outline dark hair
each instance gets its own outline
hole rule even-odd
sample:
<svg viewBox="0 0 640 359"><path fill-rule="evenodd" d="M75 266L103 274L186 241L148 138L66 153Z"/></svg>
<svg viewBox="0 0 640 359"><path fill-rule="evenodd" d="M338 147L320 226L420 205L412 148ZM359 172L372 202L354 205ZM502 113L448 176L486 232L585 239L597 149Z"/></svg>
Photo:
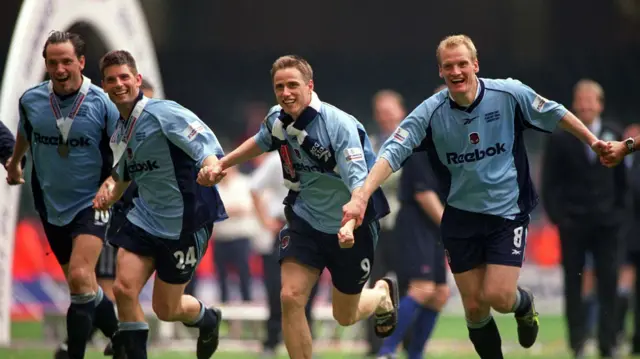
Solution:
<svg viewBox="0 0 640 359"><path fill-rule="evenodd" d="M99 66L101 75L104 76L104 71L107 67L115 65L127 65L134 74L138 74L136 62L132 55L128 51L124 50L113 50L104 55L100 61L100 65Z"/></svg>
<svg viewBox="0 0 640 359"><path fill-rule="evenodd" d="M48 46L52 44L58 44L67 42L71 42L77 57L78 58L85 56L85 43L83 39L78 34L69 32L56 31L52 31L46 41L43 48L42 56L46 59L46 51Z"/></svg>
<svg viewBox="0 0 640 359"><path fill-rule="evenodd" d="M148 80L143 77L142 82L140 88L142 90L147 90L154 91L154 87L153 86Z"/></svg>

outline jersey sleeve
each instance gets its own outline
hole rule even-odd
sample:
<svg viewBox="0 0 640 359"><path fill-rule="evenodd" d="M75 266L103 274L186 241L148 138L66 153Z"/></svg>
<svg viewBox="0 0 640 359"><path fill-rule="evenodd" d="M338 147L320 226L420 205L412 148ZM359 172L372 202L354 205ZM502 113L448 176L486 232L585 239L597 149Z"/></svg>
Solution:
<svg viewBox="0 0 640 359"><path fill-rule="evenodd" d="M534 129L544 132L553 132L559 122L568 111L564 106L554 101L549 100L542 96L536 93L533 89L517 80L512 79L508 79L509 86L516 99L517 102L521 109L524 116L525 124Z"/></svg>
<svg viewBox="0 0 640 359"><path fill-rule="evenodd" d="M177 104L168 102L161 112L153 112L160 124L162 131L173 144L177 146L197 162L197 166L201 166L203 161L209 156L214 155L221 159L224 154L216 136L209 127L192 112Z"/></svg>
<svg viewBox="0 0 640 359"><path fill-rule="evenodd" d="M426 136L426 131L431 115L433 111L430 107L427 100L414 109L400 124L392 136L387 139L379 151L379 158L383 158L387 160L394 172L400 169L405 161L413 152L414 148L418 147Z"/></svg>
<svg viewBox="0 0 640 359"><path fill-rule="evenodd" d="M265 152L271 151L272 143L271 133L267 125L269 118L267 117L261 124L259 129L254 138L259 147Z"/></svg>
<svg viewBox="0 0 640 359"><path fill-rule="evenodd" d="M334 121L327 122L327 131L329 135L330 141L335 153L335 158L339 173L343 181L350 191L362 186L368 174L368 167L365 159L363 147L361 143L357 122L351 117L344 116L338 118Z"/></svg>
<svg viewBox="0 0 640 359"><path fill-rule="evenodd" d="M269 111L263 122L262 122L258 131L254 137L254 139L260 148L265 152L269 152L275 150L273 147L271 130L275 121L277 117L280 112L280 106L273 106Z"/></svg>
<svg viewBox="0 0 640 359"><path fill-rule="evenodd" d="M283 186L282 179L282 168L279 160L279 156L275 154L269 154L262 164L252 173L249 182L250 191L260 191L268 189L277 189L278 186Z"/></svg>

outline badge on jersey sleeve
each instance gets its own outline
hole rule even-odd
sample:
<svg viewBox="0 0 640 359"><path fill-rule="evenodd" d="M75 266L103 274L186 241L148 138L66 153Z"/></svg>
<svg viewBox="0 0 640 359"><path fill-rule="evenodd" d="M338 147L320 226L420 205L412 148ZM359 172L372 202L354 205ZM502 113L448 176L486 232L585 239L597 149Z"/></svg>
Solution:
<svg viewBox="0 0 640 359"><path fill-rule="evenodd" d="M362 160L364 157L363 153L362 148L348 148L344 150L344 152L345 158L347 162Z"/></svg>
<svg viewBox="0 0 640 359"><path fill-rule="evenodd" d="M532 103L532 108L536 110L537 112L541 112L542 111L544 106L548 101L547 99L540 95L536 95Z"/></svg>
<svg viewBox="0 0 640 359"><path fill-rule="evenodd" d="M400 127L398 127L394 133L393 136L394 140L399 143L404 143L405 141L408 137L409 136L409 132L406 130Z"/></svg>

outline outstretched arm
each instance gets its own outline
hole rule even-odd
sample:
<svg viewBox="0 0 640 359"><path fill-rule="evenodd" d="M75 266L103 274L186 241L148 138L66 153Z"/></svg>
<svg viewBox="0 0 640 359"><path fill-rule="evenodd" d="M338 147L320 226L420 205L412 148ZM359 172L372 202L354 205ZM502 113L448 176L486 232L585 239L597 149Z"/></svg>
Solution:
<svg viewBox="0 0 640 359"><path fill-rule="evenodd" d="M356 227L362 223L368 202L371 196L390 175L401 168L404 162L423 141L425 137L432 110L430 109L428 100L420 105L403 121L395 132L385 143L380 150L380 154L378 159L370 171L364 183L361 187L353 189L352 194L351 201L343 207L343 218L342 223L345 224L354 218L356 221Z"/></svg>
<svg viewBox="0 0 640 359"><path fill-rule="evenodd" d="M568 111L566 113L559 122L559 126L564 130L570 133L574 136L579 139L584 143L589 145L599 156L606 147L606 142L598 140L598 138L586 127L582 121L578 119L575 115Z"/></svg>
<svg viewBox="0 0 640 359"><path fill-rule="evenodd" d="M254 136L247 140L238 147L228 154L221 159L220 162L221 170L224 170L230 167L243 163L252 159L256 157L265 152L259 145Z"/></svg>

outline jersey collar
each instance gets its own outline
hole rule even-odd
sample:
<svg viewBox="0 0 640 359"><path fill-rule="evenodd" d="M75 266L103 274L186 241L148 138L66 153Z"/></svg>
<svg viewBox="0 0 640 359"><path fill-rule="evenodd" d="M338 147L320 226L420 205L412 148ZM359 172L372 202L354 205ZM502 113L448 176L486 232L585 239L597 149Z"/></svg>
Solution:
<svg viewBox="0 0 640 359"><path fill-rule="evenodd" d="M142 99L144 95L142 91L140 90L138 95L136 99L135 99L133 103L132 110L131 110L132 112L138 102ZM119 120L126 124L130 116L130 113L129 116L126 118L125 118L121 115L120 114Z"/></svg>
<svg viewBox="0 0 640 359"><path fill-rule="evenodd" d="M298 127L303 129L311 122L316 118L321 109L322 103L318 96L316 92L314 91L309 105L303 110L296 121ZM279 117L286 126L293 122L293 118L282 110Z"/></svg>
<svg viewBox="0 0 640 359"><path fill-rule="evenodd" d="M461 106L454 101L451 97L449 94L449 103L451 108L470 113L478 106L484 96L485 90L484 82L479 78L477 78L478 83L478 87L475 100L467 107Z"/></svg>

